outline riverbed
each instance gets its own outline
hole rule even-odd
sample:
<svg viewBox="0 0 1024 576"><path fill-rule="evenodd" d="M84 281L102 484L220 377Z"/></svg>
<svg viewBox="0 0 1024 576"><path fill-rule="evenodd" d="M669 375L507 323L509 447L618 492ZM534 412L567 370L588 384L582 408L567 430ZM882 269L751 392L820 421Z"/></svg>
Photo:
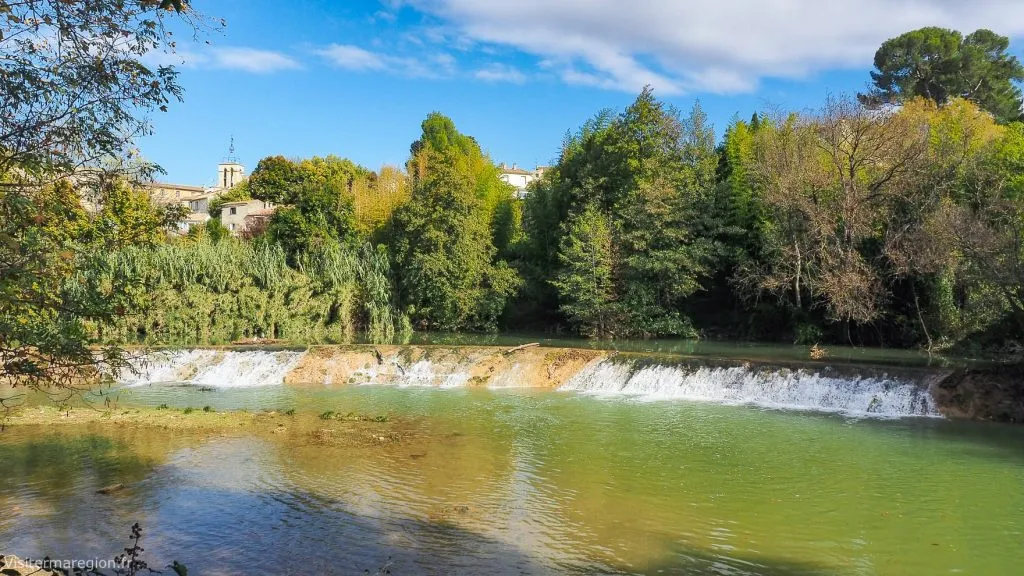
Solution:
<svg viewBox="0 0 1024 576"><path fill-rule="evenodd" d="M362 386L215 388L154 384L121 391L118 404L221 410L272 411L288 430L286 410L313 420L330 411L320 434L250 434L243 429L209 432L101 425L13 427L0 436L0 545L21 557L106 558L119 552L134 521L143 525L146 555L153 567L180 560L195 574L358 574L386 569L395 574L670 574L1013 574L1024 559L1024 430L1011 426L951 421L936 417L889 417L633 396L600 396L564 390ZM380 443L331 442L344 414L381 415ZM100 487L121 483L126 489L98 495Z"/></svg>

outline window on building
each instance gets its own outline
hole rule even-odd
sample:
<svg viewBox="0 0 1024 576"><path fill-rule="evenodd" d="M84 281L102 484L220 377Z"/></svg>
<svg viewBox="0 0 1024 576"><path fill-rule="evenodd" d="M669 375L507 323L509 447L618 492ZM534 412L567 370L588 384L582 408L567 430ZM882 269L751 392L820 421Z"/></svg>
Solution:
<svg viewBox="0 0 1024 576"><path fill-rule="evenodd" d="M231 207L230 210L230 214L232 215L236 215L237 213L237 208L233 207Z"/></svg>

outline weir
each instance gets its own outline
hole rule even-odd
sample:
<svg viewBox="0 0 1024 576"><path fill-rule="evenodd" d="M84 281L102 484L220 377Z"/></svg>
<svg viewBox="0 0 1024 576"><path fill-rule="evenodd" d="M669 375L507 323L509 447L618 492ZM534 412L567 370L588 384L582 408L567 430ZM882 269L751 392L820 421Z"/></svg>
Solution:
<svg viewBox="0 0 1024 576"><path fill-rule="evenodd" d="M139 365L139 374L125 376L121 382L128 386L165 383L179 383L220 388L229 388L288 385L303 387L354 385L453 388L469 386L495 388L543 388L590 395L656 400L676 400L755 405L770 408L833 412L880 417L935 417L941 414L929 388L945 375L933 371L851 365L832 365L816 363L778 365L730 360L670 357L563 348L530 348L513 350L483 346L318 346L306 351L203 349L153 352Z"/></svg>
<svg viewBox="0 0 1024 576"><path fill-rule="evenodd" d="M155 351L134 363L135 373L127 372L122 376L121 382L128 386L165 383L174 383L221 388L237 388L282 385L286 376L298 363L306 353L301 351L268 351L254 350L250 351L205 349L171 351Z"/></svg>
<svg viewBox="0 0 1024 576"><path fill-rule="evenodd" d="M713 402L727 404L749 404L772 408L825 411L891 417L940 415L925 383L906 376L894 376L887 373L860 373L848 370L841 373L829 367L814 369L743 365L737 366L663 365L642 361L618 361L610 359L593 362L562 386L561 390L570 390L597 395L628 396L652 400L681 400Z"/></svg>

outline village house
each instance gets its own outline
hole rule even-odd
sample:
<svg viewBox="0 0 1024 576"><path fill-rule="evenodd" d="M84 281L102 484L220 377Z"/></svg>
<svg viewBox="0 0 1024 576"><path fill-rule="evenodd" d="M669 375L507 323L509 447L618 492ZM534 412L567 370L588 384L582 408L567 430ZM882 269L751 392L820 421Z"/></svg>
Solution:
<svg viewBox="0 0 1024 576"><path fill-rule="evenodd" d="M182 234L188 233L192 228L204 226L211 218L208 213L199 213L195 212L187 215L180 221L178 222L177 227L178 232Z"/></svg>
<svg viewBox="0 0 1024 576"><path fill-rule="evenodd" d="M538 166L532 171L525 170L520 168L514 163L510 166L502 162L499 167L500 172L499 177L502 181L515 187L514 196L520 200L525 198L528 192L528 188L529 184L541 178L547 169L547 166Z"/></svg>
<svg viewBox="0 0 1024 576"><path fill-rule="evenodd" d="M212 201L228 191L233 187L244 182L247 178L244 166L230 156L223 162L218 164L215 185L206 187L158 182L140 183L142 187L148 191L154 203L161 204L181 203L189 209L189 213L178 224L178 232L185 233L197 226L204 226L211 218L209 213ZM248 229L246 220L247 216L254 216L256 220L269 218L275 208L271 203L255 200L247 200L222 204L221 222L232 234L237 235Z"/></svg>
<svg viewBox="0 0 1024 576"><path fill-rule="evenodd" d="M193 197L204 193L206 188L198 186L171 184L160 182L143 182L139 185L145 189L154 203L161 205L184 202Z"/></svg>
<svg viewBox="0 0 1024 576"><path fill-rule="evenodd" d="M275 207L272 203L259 200L248 200L224 203L221 207L221 224L236 236L248 230L254 230L263 218L269 218L273 213Z"/></svg>

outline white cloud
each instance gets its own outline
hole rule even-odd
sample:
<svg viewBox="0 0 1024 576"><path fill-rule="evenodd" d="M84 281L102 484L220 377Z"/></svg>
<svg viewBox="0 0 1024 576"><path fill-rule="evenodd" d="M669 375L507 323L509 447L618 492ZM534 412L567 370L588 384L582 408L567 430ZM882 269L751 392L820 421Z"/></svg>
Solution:
<svg viewBox="0 0 1024 576"><path fill-rule="evenodd" d="M446 53L439 53L420 58L394 55L371 51L354 45L333 44L314 51L339 68L357 71L382 71L410 77L435 78L447 77L455 74L456 62L452 56Z"/></svg>
<svg viewBox="0 0 1024 576"><path fill-rule="evenodd" d="M376 70L385 68L384 56L352 45L345 45L333 44L325 48L315 51L320 55L332 62L337 67L354 70Z"/></svg>
<svg viewBox="0 0 1024 576"><path fill-rule="evenodd" d="M283 70L298 69L302 66L293 59L279 52L242 47L218 47L211 50L211 65L220 68L232 69L255 73L268 73Z"/></svg>
<svg viewBox="0 0 1024 576"><path fill-rule="evenodd" d="M484 68L477 70L474 74L475 78L489 82L507 82L517 84L523 84L526 80L526 75L516 68L503 64L492 64Z"/></svg>
<svg viewBox="0 0 1024 576"><path fill-rule="evenodd" d="M431 57L430 59L436 67L440 75L447 76L453 75L456 72L457 62L455 58L449 54L445 53L440 53Z"/></svg>
<svg viewBox="0 0 1024 576"><path fill-rule="evenodd" d="M871 68L873 53L885 39L919 27L937 25L969 32L982 27L1013 37L1024 37L1024 1L1011 0L775 0L520 0L516 2L482 2L478 0L407 0L409 5L440 18L446 38L461 37L472 43L507 46L542 59L567 82L634 91L648 83L665 94L699 91L722 93L750 91L765 77L797 78L821 70L844 68Z"/></svg>
<svg viewBox="0 0 1024 576"><path fill-rule="evenodd" d="M214 47L202 52L187 50L180 50L173 52L152 51L143 58L143 62L151 66L171 65L187 68L213 68L238 70L253 73L268 73L285 70L302 68L298 61L278 52L244 47Z"/></svg>

